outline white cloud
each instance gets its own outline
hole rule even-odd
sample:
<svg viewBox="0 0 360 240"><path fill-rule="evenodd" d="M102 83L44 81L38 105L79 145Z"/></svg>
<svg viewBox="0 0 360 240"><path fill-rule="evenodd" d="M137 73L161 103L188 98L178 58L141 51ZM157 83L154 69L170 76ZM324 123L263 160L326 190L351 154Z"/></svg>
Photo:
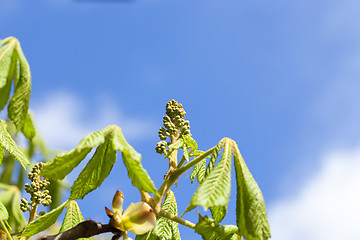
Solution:
<svg viewBox="0 0 360 240"><path fill-rule="evenodd" d="M281 198L269 207L269 217L272 234L274 240L314 240L325 239L329 240L342 239L352 240L359 239L360 193L360 146L356 149L340 152L332 153L325 156L320 167L316 173L305 181L297 192L289 196Z"/></svg>
<svg viewBox="0 0 360 240"><path fill-rule="evenodd" d="M69 149L75 147L80 140L87 134L104 128L109 125L114 124L121 127L127 140L134 141L141 140L148 137L152 132L155 129L151 121L126 116L120 111L118 107L113 105L109 99L103 102L100 102L98 106L91 106L87 105L73 95L65 92L58 92L49 95L41 101L36 102L32 108L34 111L36 124L39 129L42 136L51 148L60 149Z"/></svg>

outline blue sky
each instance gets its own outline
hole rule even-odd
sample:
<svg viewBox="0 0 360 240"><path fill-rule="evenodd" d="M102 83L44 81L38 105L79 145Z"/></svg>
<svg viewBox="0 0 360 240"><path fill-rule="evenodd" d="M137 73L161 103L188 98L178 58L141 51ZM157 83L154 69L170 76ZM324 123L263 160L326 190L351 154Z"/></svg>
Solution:
<svg viewBox="0 0 360 240"><path fill-rule="evenodd" d="M1 0L0 5L0 38L14 36L19 39L30 64L33 81L31 102L40 130L52 148L72 149L83 136L113 123L122 127L131 144L143 155L143 163L158 187L168 164L154 152L166 102L174 98L183 104L190 120L193 136L204 150L213 146L224 136L230 137L237 142L250 170L262 189L268 208L273 239L335 239L337 233L350 239L356 238L352 231L357 225L347 224L345 228L337 228L340 224L334 214L315 211L321 206L327 206L336 214L336 206L348 206L350 212L343 217L354 222L360 211L346 200L360 198L359 191L344 192L345 200L340 193L344 189L328 179L337 179L346 186L360 182L359 156L360 86L360 34L359 3L353 0L337 1L202 1L127 0L117 1L57 0L39 1ZM138 194L124 176L126 172L119 160L110 177L101 188L87 196L80 204L86 218L92 218L105 221L104 205L109 206L116 188L124 192L127 203L138 201ZM196 186L189 187L189 182L185 177L181 180L184 187L177 189L180 213L185 209ZM201 239L189 230L181 229L183 239ZM235 191L231 194L230 206L234 212ZM225 223L235 223L234 214L230 214ZM184 216L196 222L195 212ZM313 187L316 194L308 194ZM68 179L74 181L75 174Z"/></svg>

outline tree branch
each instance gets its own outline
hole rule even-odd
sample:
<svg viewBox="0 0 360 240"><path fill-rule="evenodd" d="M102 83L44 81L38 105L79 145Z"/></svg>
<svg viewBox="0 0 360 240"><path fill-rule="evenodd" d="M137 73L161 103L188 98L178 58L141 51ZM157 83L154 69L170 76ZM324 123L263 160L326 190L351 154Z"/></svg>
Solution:
<svg viewBox="0 0 360 240"><path fill-rule="evenodd" d="M44 236L38 239L39 240L75 240L79 238L88 238L92 236L97 235L102 233L111 232L115 234L121 234L121 231L109 224L105 224L98 223L90 219L87 219L74 227L64 232L54 235L48 236Z"/></svg>

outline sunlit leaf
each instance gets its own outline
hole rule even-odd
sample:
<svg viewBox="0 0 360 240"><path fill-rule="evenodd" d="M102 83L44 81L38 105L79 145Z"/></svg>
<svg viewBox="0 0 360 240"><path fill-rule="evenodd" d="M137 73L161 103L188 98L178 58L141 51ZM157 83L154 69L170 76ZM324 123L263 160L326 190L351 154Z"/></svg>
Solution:
<svg viewBox="0 0 360 240"><path fill-rule="evenodd" d="M67 206L68 201L67 201L63 203L63 204L42 216L37 219L28 226L27 225L25 232L21 235L27 237L32 236L50 227L51 225L55 223L59 216Z"/></svg>
<svg viewBox="0 0 360 240"><path fill-rule="evenodd" d="M60 180L62 179L74 169L86 156L91 150L91 148L84 148L79 151L77 149L73 149L69 151L61 153L57 155L51 160L45 163L43 168L41 171L41 176L54 180Z"/></svg>
<svg viewBox="0 0 360 240"><path fill-rule="evenodd" d="M65 231L74 227L83 221L84 221L82 214L78 205L75 200L70 200L68 204L68 206L62 225L60 231L59 230L60 233ZM79 240L91 239L93 238L79 238Z"/></svg>
<svg viewBox="0 0 360 240"><path fill-rule="evenodd" d="M18 55L19 59L20 65L19 77L18 82L14 81L15 83L15 90L13 95L10 100L8 107L8 117L15 125L18 132L23 127L26 117L28 110L29 103L31 90L31 77L30 68L28 63L22 51L19 42L16 46L16 51Z"/></svg>
<svg viewBox="0 0 360 240"><path fill-rule="evenodd" d="M233 236L238 231L238 227L233 225L225 225L223 226L219 224L212 219L207 216L204 217L199 214L199 221L196 225L195 228L195 232L201 235L203 240L227 240L234 239Z"/></svg>
<svg viewBox="0 0 360 240"><path fill-rule="evenodd" d="M26 119L23 126L22 131L25 137L29 139L33 138L35 135L36 134L34 126L32 117L30 112L28 112L26 116Z"/></svg>
<svg viewBox="0 0 360 240"><path fill-rule="evenodd" d="M224 150L220 162L216 166L204 180L199 187L193 196L189 205L185 211L186 212L190 211L197 206L202 206L206 210L211 207L220 206L226 206L228 202L230 194L231 184L231 158L232 154L231 141L230 139L224 139Z"/></svg>
<svg viewBox="0 0 360 240"><path fill-rule="evenodd" d="M122 156L124 164L127 169L129 178L132 180L132 184L140 190L151 193L156 193L157 191L152 180L150 178L146 171L143 167L141 163L141 155L135 151L133 147L128 144L124 137L120 128L116 126L114 126L112 141L114 149L122 152Z"/></svg>
<svg viewBox="0 0 360 240"><path fill-rule="evenodd" d="M182 138L178 139L175 143L169 145L167 153L165 157L163 158L165 158L169 157L174 150L177 150L183 147L184 143L184 139Z"/></svg>
<svg viewBox="0 0 360 240"><path fill-rule="evenodd" d="M215 222L220 223L225 217L227 213L227 205L223 206L219 206L211 207L210 210L212 215L212 219L213 218Z"/></svg>
<svg viewBox="0 0 360 240"><path fill-rule="evenodd" d="M4 121L0 120L0 147L1 147L5 150L12 156L17 160L18 160L25 170L26 168L26 166L30 164L29 160L27 158L20 150L13 139L12 139L10 135L7 131L6 128L6 124Z"/></svg>
<svg viewBox="0 0 360 240"><path fill-rule="evenodd" d="M198 146L197 143L191 136L187 135L183 135L182 137L184 141L185 145L186 145L194 151L197 150Z"/></svg>
<svg viewBox="0 0 360 240"><path fill-rule="evenodd" d="M194 180L196 178L198 182L199 183L201 184L202 183L205 176L206 164L206 159L204 159L201 161L196 165L195 166L190 176L191 182L192 185Z"/></svg>
<svg viewBox="0 0 360 240"><path fill-rule="evenodd" d="M16 45L16 41L9 41L7 45L1 47L0 50L0 112L4 107L9 99L10 92L12 79L14 75L15 71L15 69L17 66L17 56L16 51L14 51Z"/></svg>
<svg viewBox="0 0 360 240"><path fill-rule="evenodd" d="M265 240L271 237L269 224L267 217L265 203L261 191L253 177L247 167L235 142L233 142L234 158L235 171L236 173L237 190L236 209L237 223L240 233L245 239L250 240Z"/></svg>
<svg viewBox="0 0 360 240"><path fill-rule="evenodd" d="M2 166L2 162L4 157L4 149L3 151L2 147L0 147L0 168Z"/></svg>
<svg viewBox="0 0 360 240"><path fill-rule="evenodd" d="M95 153L91 159L79 175L72 186L71 191L70 199L83 199L85 195L92 191L101 185L102 183L109 174L116 160L116 152L113 147L110 137L108 137L103 144L99 145Z"/></svg>
<svg viewBox="0 0 360 240"><path fill-rule="evenodd" d="M7 210L3 203L0 201L0 221L3 220L7 220L9 217L9 215Z"/></svg>

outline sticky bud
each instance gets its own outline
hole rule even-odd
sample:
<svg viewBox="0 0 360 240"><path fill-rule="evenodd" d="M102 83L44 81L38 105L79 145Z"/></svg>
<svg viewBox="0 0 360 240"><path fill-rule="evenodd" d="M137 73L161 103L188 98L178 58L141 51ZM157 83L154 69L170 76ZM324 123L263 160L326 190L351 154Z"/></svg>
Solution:
<svg viewBox="0 0 360 240"><path fill-rule="evenodd" d="M125 232L130 231L137 235L140 235L150 231L155 228L156 222L156 216L151 207L147 203L143 202L133 203L125 210L124 215L122 212L123 196L121 192L117 191L113 199L112 207L114 212L106 208L105 209L106 213L110 218L110 224L116 228L120 230Z"/></svg>

